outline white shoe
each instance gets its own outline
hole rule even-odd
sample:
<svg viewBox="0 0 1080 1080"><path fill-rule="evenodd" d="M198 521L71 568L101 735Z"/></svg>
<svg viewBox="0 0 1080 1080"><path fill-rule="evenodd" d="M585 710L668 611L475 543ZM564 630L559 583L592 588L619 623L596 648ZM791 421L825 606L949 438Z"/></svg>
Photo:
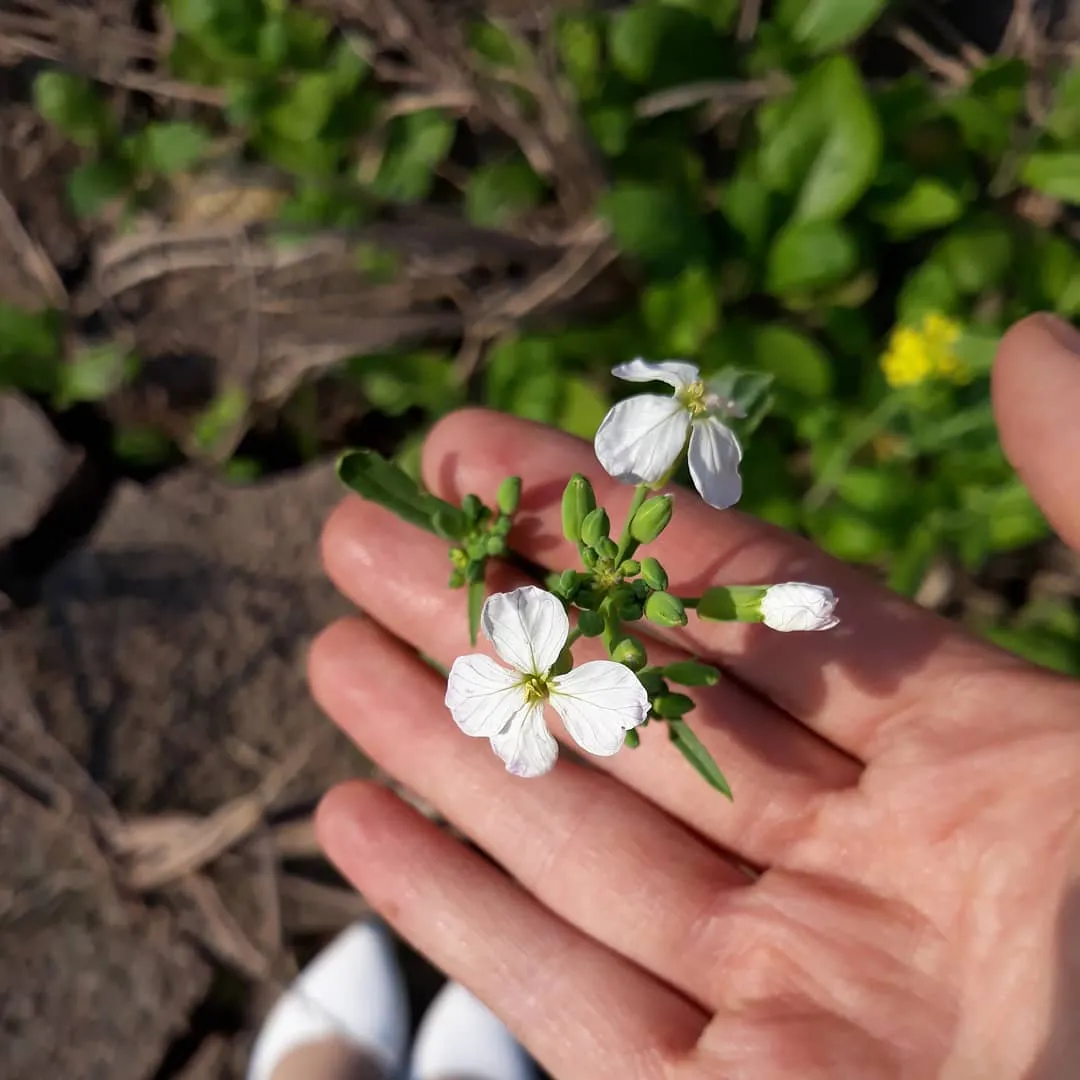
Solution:
<svg viewBox="0 0 1080 1080"><path fill-rule="evenodd" d="M389 935L374 923L357 923L346 929L308 964L270 1011L256 1039L247 1074L248 1080L268 1080L283 1057L302 1045L332 1038L342 1039L368 1055L390 1076L400 1076L405 1060L409 1033L409 1004L405 985Z"/></svg>
<svg viewBox="0 0 1080 1080"><path fill-rule="evenodd" d="M466 1077L470 1080L534 1080L534 1072L524 1051L499 1019L482 1003L460 984L449 982L438 992L421 1023L414 1043L409 1080L449 1080L454 1077Z"/></svg>

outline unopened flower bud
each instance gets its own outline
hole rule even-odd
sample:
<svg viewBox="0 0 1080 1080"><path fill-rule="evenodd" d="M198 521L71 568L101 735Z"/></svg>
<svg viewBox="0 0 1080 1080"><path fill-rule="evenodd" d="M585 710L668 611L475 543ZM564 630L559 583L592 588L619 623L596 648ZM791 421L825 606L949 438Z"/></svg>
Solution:
<svg viewBox="0 0 1080 1080"><path fill-rule="evenodd" d="M656 558L648 557L641 561L641 572L642 578L651 589L658 590L666 590L668 583L668 576Z"/></svg>
<svg viewBox="0 0 1080 1080"><path fill-rule="evenodd" d="M455 589L463 587L465 583L465 575L464 570L455 568L450 575L448 584L450 589Z"/></svg>
<svg viewBox="0 0 1080 1080"><path fill-rule="evenodd" d="M596 543L594 548L601 557L610 561L614 560L618 553L618 546L614 540L609 537L601 537Z"/></svg>
<svg viewBox="0 0 1080 1080"><path fill-rule="evenodd" d="M645 650L641 642L633 637L629 636L622 639L611 652L611 659L629 668L633 671L637 671L645 665L647 658Z"/></svg>
<svg viewBox="0 0 1080 1080"><path fill-rule="evenodd" d="M557 592L565 599L570 600L577 591L581 583L581 576L575 571L571 569L567 569L559 576Z"/></svg>
<svg viewBox="0 0 1080 1080"><path fill-rule="evenodd" d="M649 596L645 603L644 610L645 617L658 625L669 628L685 626L687 622L687 616L683 603L676 597L666 592L658 591Z"/></svg>
<svg viewBox="0 0 1080 1080"><path fill-rule="evenodd" d="M437 536L444 540L451 541L460 541L464 533L464 520L461 512L453 508L447 508L443 507L435 511L431 519L432 527Z"/></svg>
<svg viewBox="0 0 1080 1080"><path fill-rule="evenodd" d="M468 524L473 527L482 520L483 512L485 508L479 498L474 494L469 494L465 495L462 501L462 511Z"/></svg>
<svg viewBox="0 0 1080 1080"><path fill-rule="evenodd" d="M711 686L718 682L722 674L717 668L692 660L686 660L673 663L665 666L663 670L664 676L673 682L681 685L694 687L701 686Z"/></svg>
<svg viewBox="0 0 1080 1080"><path fill-rule="evenodd" d="M595 497L591 484L582 474L574 474L567 483L562 500L562 525L565 538L575 544L582 542L581 530L584 519L596 506Z"/></svg>
<svg viewBox="0 0 1080 1080"><path fill-rule="evenodd" d="M595 551L590 548L586 548L582 553L581 557L584 564L590 570L595 568L599 560Z"/></svg>
<svg viewBox="0 0 1080 1080"><path fill-rule="evenodd" d="M624 744L627 748L634 749L638 748L640 745L640 737L635 729L630 729L625 733Z"/></svg>
<svg viewBox="0 0 1080 1080"><path fill-rule="evenodd" d="M501 556L505 554L507 550L506 540L498 536L492 535L487 537L485 544L485 551L487 555L495 557Z"/></svg>
<svg viewBox="0 0 1080 1080"><path fill-rule="evenodd" d="M837 602L837 596L827 587L797 582L790 582L767 587L760 603L760 613L765 624L774 630L783 631L814 631L831 629L840 622L834 612Z"/></svg>
<svg viewBox="0 0 1080 1080"><path fill-rule="evenodd" d="M651 667L637 672L639 680L649 695L651 700L668 692L668 686L659 669Z"/></svg>
<svg viewBox="0 0 1080 1080"><path fill-rule="evenodd" d="M581 631L583 636L588 637L594 637L598 636L603 632L605 625L603 617L598 612L587 610L582 610L578 616L578 627Z"/></svg>
<svg viewBox="0 0 1080 1080"><path fill-rule="evenodd" d="M622 562L618 568L618 573L624 577L631 577L640 573L641 565L636 559L627 559Z"/></svg>
<svg viewBox="0 0 1080 1080"><path fill-rule="evenodd" d="M688 696L677 693L668 693L656 697L652 703L652 711L659 717L663 719L679 719L694 708L694 702Z"/></svg>
<svg viewBox="0 0 1080 1080"><path fill-rule="evenodd" d="M597 549L600 541L609 537L610 525L608 514L604 508L595 508L584 517L581 527L581 538L583 543L590 547Z"/></svg>
<svg viewBox="0 0 1080 1080"><path fill-rule="evenodd" d="M496 500L497 506L501 513L508 516L513 515L519 506L523 481L517 476L511 476L503 480L498 489Z"/></svg>
<svg viewBox="0 0 1080 1080"><path fill-rule="evenodd" d="M637 511L630 524L630 536L639 543L648 543L657 539L671 520L673 509L673 498L669 495L661 495L648 498Z"/></svg>

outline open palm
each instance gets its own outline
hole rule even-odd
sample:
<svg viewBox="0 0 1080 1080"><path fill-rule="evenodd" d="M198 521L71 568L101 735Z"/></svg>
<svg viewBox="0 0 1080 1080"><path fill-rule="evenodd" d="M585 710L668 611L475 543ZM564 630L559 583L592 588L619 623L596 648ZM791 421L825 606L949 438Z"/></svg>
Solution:
<svg viewBox="0 0 1080 1080"><path fill-rule="evenodd" d="M469 649L462 595L446 590L445 545L357 498L345 501L327 525L323 550L330 575L370 618L344 620L323 633L310 655L312 685L321 704L368 755L429 801L491 856L494 866L375 784L348 784L329 793L320 810L319 831L327 852L401 934L494 1007L553 1076L570 1080L653 1078L1025 1078L1080 1076L1080 772L1080 685L1028 666L889 594L803 541L735 513L713 511L687 495L656 549L677 593L692 594L713 583L807 580L832 586L841 597L842 628L826 634L775 634L758 625L692 623L663 646L716 661L731 677L700 693L692 721L736 792L733 805L705 787L654 726L643 732L641 749L581 764L567 756L550 776L527 782L508 776L485 742L461 737L442 704L445 684L415 650L447 663ZM490 502L503 475L521 474L526 492L514 545L532 561L558 569L575 561L559 530L559 497L567 475L585 471L617 521L631 493L603 477L586 444L497 414L470 412L443 421L427 443L424 472L433 489L451 499L473 490ZM1080 364L1052 325L1036 318L1013 330L994 372L998 415L1007 451L1064 537L1080 543ZM506 567L488 582L496 590L523 583Z"/></svg>

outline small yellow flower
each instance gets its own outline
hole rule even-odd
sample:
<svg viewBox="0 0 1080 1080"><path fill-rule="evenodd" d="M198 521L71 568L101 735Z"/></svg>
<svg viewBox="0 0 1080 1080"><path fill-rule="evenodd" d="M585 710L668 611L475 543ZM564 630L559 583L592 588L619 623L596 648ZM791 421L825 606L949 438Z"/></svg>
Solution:
<svg viewBox="0 0 1080 1080"><path fill-rule="evenodd" d="M970 380L970 373L954 348L961 335L961 325L938 312L925 315L919 327L899 326L894 329L886 352L881 361L881 368L889 385L895 388L917 385L933 378L961 385Z"/></svg>

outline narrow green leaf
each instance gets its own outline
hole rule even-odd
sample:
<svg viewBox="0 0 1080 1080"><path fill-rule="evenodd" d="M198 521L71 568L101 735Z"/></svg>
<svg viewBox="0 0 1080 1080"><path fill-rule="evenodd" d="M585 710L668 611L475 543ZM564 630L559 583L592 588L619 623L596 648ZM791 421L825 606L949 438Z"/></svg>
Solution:
<svg viewBox="0 0 1080 1080"><path fill-rule="evenodd" d="M827 52L842 47L863 33L881 15L889 0L790 0L780 4L777 19L790 27L793 38L814 54Z"/></svg>
<svg viewBox="0 0 1080 1080"><path fill-rule="evenodd" d="M733 794L723 774L709 752L684 720L676 719L668 722L669 737L686 759L713 788L719 791L729 799L733 801Z"/></svg>
<svg viewBox="0 0 1080 1080"><path fill-rule="evenodd" d="M481 614L486 597L486 590L484 580L479 580L469 584L467 589L468 603L468 614L470 638L470 643L474 646L476 645L479 631Z"/></svg>
<svg viewBox="0 0 1080 1080"><path fill-rule="evenodd" d="M1049 196L1074 205L1080 205L1080 151L1066 153L1034 153L1028 158L1021 172L1021 180L1029 186Z"/></svg>
<svg viewBox="0 0 1080 1080"><path fill-rule="evenodd" d="M721 672L715 667L693 660L685 660L666 665L663 669L663 675L671 681L680 685L694 687L715 685L721 677Z"/></svg>
<svg viewBox="0 0 1080 1080"><path fill-rule="evenodd" d="M345 485L366 499L384 507L411 524L433 532L432 519L439 510L455 516L460 514L459 509L429 493L422 491L414 480L402 470L373 450L351 450L342 455L337 464L338 476Z"/></svg>

